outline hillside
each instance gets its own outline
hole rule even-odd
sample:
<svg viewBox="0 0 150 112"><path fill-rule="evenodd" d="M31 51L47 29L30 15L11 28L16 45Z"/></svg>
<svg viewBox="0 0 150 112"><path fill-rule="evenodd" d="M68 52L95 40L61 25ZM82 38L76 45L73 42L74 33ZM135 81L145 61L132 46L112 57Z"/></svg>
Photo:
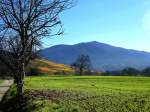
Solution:
<svg viewBox="0 0 150 112"><path fill-rule="evenodd" d="M67 65L54 63L54 62L43 59L36 59L32 61L29 65L29 67L37 67L40 71L42 73L52 74L59 73L57 74L62 73L67 73L72 72L72 69L68 66Z"/></svg>
<svg viewBox="0 0 150 112"><path fill-rule="evenodd" d="M122 69L128 67L132 67L140 69L150 66L150 53L146 52L133 50L127 49L122 48L113 46L106 44L94 41L93 42L81 43L73 45L59 45L53 46L49 48L44 49L40 51L40 55L44 58L50 60L51 60L57 63L61 63L69 65L80 55L82 54L89 55L91 59L92 64L94 69L100 70L111 70Z"/></svg>

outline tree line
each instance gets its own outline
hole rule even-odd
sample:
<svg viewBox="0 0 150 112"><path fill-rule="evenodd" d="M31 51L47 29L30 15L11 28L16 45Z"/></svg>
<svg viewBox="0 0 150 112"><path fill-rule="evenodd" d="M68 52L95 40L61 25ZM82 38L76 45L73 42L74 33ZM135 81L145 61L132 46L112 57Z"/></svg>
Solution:
<svg viewBox="0 0 150 112"><path fill-rule="evenodd" d="M102 75L111 76L150 76L150 67L144 68L146 69L140 70L136 69L136 68L129 67L122 70L119 70L107 71L103 73L102 74Z"/></svg>
<svg viewBox="0 0 150 112"><path fill-rule="evenodd" d="M92 65L90 57L87 55L79 55L75 61L71 64L71 67L75 70L75 74L84 75L99 75L114 76L150 76L150 67L148 67L142 70L139 70L135 68L131 67L126 68L122 70L116 70L110 71L100 72L93 70L92 69Z"/></svg>

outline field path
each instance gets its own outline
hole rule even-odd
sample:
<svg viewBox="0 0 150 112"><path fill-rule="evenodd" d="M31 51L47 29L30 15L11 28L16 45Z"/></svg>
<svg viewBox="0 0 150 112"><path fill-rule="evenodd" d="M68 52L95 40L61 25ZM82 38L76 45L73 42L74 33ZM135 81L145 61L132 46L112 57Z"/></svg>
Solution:
<svg viewBox="0 0 150 112"><path fill-rule="evenodd" d="M0 100L1 102L2 98L9 88L13 83L13 80L3 80L2 84L1 82L0 85Z"/></svg>

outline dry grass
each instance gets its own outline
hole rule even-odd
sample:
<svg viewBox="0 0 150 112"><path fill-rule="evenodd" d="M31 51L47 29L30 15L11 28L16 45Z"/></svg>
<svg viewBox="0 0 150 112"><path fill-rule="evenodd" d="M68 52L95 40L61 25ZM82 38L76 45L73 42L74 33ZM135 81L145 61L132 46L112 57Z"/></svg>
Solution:
<svg viewBox="0 0 150 112"><path fill-rule="evenodd" d="M63 64L59 64L43 59L34 59L36 60L32 61L29 67L37 67L40 71L41 72L46 74L50 74L63 73L61 72L65 73L69 73L73 71L70 67L71 66L68 66Z"/></svg>

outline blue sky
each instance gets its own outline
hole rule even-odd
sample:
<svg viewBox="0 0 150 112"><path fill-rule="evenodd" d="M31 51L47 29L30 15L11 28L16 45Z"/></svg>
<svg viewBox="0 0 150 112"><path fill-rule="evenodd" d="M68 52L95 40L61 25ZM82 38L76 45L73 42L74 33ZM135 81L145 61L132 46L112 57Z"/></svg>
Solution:
<svg viewBox="0 0 150 112"><path fill-rule="evenodd" d="M64 25L65 32L63 36L53 38L48 40L49 39L44 40L44 47L47 47L59 44L74 44L82 42L97 41L104 43L110 44L115 46L122 47L130 49L142 50L150 52L150 0L78 0L77 4L71 9L68 10L63 13L60 17Z"/></svg>

